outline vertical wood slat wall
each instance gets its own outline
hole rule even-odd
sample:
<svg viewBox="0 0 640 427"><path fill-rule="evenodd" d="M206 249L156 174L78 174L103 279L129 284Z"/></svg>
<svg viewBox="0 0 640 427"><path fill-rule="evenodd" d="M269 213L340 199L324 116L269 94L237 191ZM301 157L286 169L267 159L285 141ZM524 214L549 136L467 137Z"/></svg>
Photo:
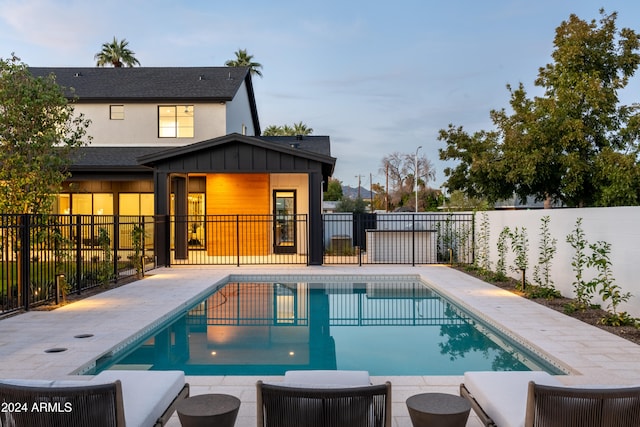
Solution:
<svg viewBox="0 0 640 427"><path fill-rule="evenodd" d="M207 253L211 256L235 256L238 252L238 241L236 217L227 213L232 212L242 215L265 215L263 220L258 222L253 218L248 222L239 222L239 238L242 245L239 252L241 256L254 255L265 255L269 253L270 234L271 223L269 219L270 209L269 174L208 174L206 179L207 221Z"/></svg>

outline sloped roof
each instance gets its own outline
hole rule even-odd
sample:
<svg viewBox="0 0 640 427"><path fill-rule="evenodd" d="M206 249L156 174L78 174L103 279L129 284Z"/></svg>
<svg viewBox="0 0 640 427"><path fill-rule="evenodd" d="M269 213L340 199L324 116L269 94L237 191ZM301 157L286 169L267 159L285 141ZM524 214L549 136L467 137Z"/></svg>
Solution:
<svg viewBox="0 0 640 427"><path fill-rule="evenodd" d="M71 171L93 171L98 170L121 171L125 170L130 171L150 171L151 169L138 163L137 158L143 156L153 154L167 149L169 147L122 147L86 146L78 149L73 152L72 157L73 164L70 168Z"/></svg>
<svg viewBox="0 0 640 427"><path fill-rule="evenodd" d="M227 135L207 140L184 146L172 148L142 156L137 159L141 165L152 166L170 159L182 156L189 155L215 147L224 145L233 142L237 142L246 145L259 147L278 152L289 154L295 157L303 158L321 163L327 166L328 175L332 174L336 159L330 156L330 146L329 137L325 136L313 137L306 141L303 148L302 140L297 137L275 137L278 139L273 139L270 137L253 137L232 133ZM313 149L308 149L309 146L313 146ZM310 143L315 140L314 144Z"/></svg>
<svg viewBox="0 0 640 427"><path fill-rule="evenodd" d="M57 83L66 89L66 96L77 97L79 102L88 101L139 101L148 100L177 101L182 100L231 101L244 81L251 85L249 68L244 67L124 67L120 68L92 67L30 67L30 72L35 76L47 76L54 73Z"/></svg>
<svg viewBox="0 0 640 427"><path fill-rule="evenodd" d="M246 144L254 145L291 154L295 156L315 160L327 165L332 173L336 159L330 156L330 138L326 136L287 137L251 137L238 134L230 134L225 136L180 147L140 147L88 146L79 148L73 155L73 163L69 170L73 172L81 171L85 172L100 171L150 171L154 163L178 156L195 152L234 141L239 141Z"/></svg>
<svg viewBox="0 0 640 427"><path fill-rule="evenodd" d="M273 143L285 145L294 148L327 156L331 156L330 143L330 136L300 135L298 136L260 136L259 138L265 141Z"/></svg>
<svg viewBox="0 0 640 427"><path fill-rule="evenodd" d="M119 68L103 67L30 67L30 72L35 76L45 77L54 74L58 85L64 88L67 97L79 103L87 102L228 102L234 99L243 82L245 83L255 134L260 135L260 126L250 70L248 67L123 67Z"/></svg>

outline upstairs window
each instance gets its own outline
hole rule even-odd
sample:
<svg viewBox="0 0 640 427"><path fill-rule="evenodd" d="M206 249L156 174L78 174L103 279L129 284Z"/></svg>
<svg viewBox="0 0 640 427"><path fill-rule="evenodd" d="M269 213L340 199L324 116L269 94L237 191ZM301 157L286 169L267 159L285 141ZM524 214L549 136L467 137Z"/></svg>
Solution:
<svg viewBox="0 0 640 427"><path fill-rule="evenodd" d="M160 138L194 138L194 105L164 105L158 107L159 125L159 132L158 134Z"/></svg>
<svg viewBox="0 0 640 427"><path fill-rule="evenodd" d="M110 120L124 120L124 105L110 105Z"/></svg>

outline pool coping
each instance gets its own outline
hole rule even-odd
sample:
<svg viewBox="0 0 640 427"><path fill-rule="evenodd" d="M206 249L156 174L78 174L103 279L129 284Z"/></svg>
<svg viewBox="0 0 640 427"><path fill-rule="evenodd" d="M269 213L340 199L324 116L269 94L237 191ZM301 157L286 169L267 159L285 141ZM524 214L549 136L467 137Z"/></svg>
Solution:
<svg viewBox="0 0 640 427"><path fill-rule="evenodd" d="M230 283L250 283L297 282L308 283L321 282L333 285L349 284L364 282L368 284L395 282L419 282L437 294L446 301L453 303L455 309L461 311L460 316L468 320L484 334L498 334L497 338L501 340L506 339L504 343L506 349L516 347L518 351L522 351L525 358L533 356L539 359L541 364L545 364L559 372L547 371L555 375L567 375L576 373L571 367L563 363L533 344L526 341L515 332L504 327L457 297L453 294L424 279L420 274L390 274L386 275L356 274L335 276L304 274L231 274L215 283L192 298L186 301L184 305L166 313L146 327L116 346L110 349L100 358L119 358L121 352L129 350L130 345L139 345L152 334L157 332L175 320L177 316L182 316L192 307L211 295L218 289ZM75 375L91 375L98 372L94 370L100 360L95 360L71 372ZM402 374L409 376L428 376L432 374Z"/></svg>
<svg viewBox="0 0 640 427"><path fill-rule="evenodd" d="M261 277L287 276L291 278L318 279L333 275L340 275L342 281L365 276L373 280L394 277L419 278L445 296L507 335L548 356L572 376L588 376L598 382L606 380L610 382L640 383L640 368L631 371L629 355L637 355L640 361L640 346L597 328L520 297L446 266L420 266L414 267L390 266L361 268L333 266L311 267L267 267L249 268L199 268L177 267L156 270L145 279L101 293L51 311L33 311L1 320L3 335L0 341L0 375L7 376L5 366L15 366L12 362L15 356L19 358L19 366L31 366L29 374L35 377L46 375L72 375L83 372L95 360L126 345L186 307L191 306L216 286L245 277L257 280ZM43 356L43 350L56 347L69 349L61 354L68 363L58 360L51 364L51 355ZM94 336L83 340L69 338L82 333L90 333ZM149 308L143 313L136 313L135 306L141 302ZM103 310L103 315L115 321L100 322L98 309ZM155 304L148 296L150 291L163 303ZM28 336L35 329L42 329L30 340ZM177 279L183 284L179 288L172 282ZM81 356L89 358L77 363ZM69 357L74 351L79 357ZM37 339L42 339L42 345L38 346ZM47 330L44 325L55 326ZM18 343L24 344L20 349Z"/></svg>

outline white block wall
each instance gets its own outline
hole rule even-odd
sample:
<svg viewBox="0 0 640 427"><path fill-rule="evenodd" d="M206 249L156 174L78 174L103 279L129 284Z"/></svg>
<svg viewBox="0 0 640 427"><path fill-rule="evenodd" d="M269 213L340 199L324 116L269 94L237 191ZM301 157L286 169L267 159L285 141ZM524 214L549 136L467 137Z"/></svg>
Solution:
<svg viewBox="0 0 640 427"><path fill-rule="evenodd" d="M611 244L610 259L612 263L611 267L615 282L626 292L631 292L632 296L628 303L622 304L618 307L618 311L626 311L634 317L640 317L640 207L615 207L609 208L556 209L546 210L512 211L492 211L486 212L489 219L491 269L495 271L495 266L498 258L497 241L500 233L506 225L511 229L526 227L529 244L529 265L526 277L529 283L533 283L533 273L538 257L538 247L541 229L541 217L550 216L549 228L551 236L557 239L557 252L551 262L552 279L556 288L565 296L574 297L572 283L575 279L575 274L571 265L571 259L575 251L566 241L566 236L573 232L577 218L582 218L582 228L586 240L591 243L601 240ZM520 273L511 271L514 255L510 247L507 253L507 275L520 279ZM588 269L583 274L584 281L588 281L597 274L596 269ZM476 214L476 240L477 242L483 212ZM601 303L600 295L596 294L592 300L596 303ZM592 252L587 248L587 255ZM606 303L601 304L606 310Z"/></svg>

